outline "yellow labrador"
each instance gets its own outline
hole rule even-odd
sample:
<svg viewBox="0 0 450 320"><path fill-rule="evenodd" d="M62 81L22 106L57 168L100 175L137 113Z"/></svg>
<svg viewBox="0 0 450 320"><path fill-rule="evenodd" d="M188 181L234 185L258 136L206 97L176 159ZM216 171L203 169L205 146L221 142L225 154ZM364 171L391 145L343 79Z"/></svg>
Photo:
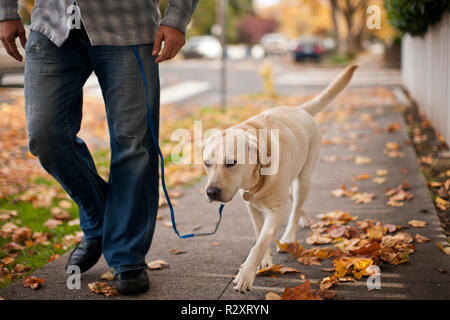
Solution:
<svg viewBox="0 0 450 320"><path fill-rule="evenodd" d="M310 179L318 157L321 136L319 129L313 117L332 101L349 83L357 66L351 65L319 95L309 102L297 107L277 107L263 112L229 129L217 132L205 141L203 153L204 164L207 175L206 196L211 201L229 202L240 189L250 215L257 239L234 281L235 289L240 292L245 292L251 288L258 267L268 267L272 265L270 245L285 216L285 210L290 198L293 204L286 229L280 241L286 243L295 242L296 231L299 224L305 226L309 221L302 207L310 188Z"/></svg>

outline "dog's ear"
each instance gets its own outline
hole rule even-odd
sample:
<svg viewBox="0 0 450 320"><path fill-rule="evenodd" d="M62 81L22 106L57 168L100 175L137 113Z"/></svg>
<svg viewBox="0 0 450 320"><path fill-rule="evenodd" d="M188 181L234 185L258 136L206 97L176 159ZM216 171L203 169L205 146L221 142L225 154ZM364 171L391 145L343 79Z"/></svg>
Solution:
<svg viewBox="0 0 450 320"><path fill-rule="evenodd" d="M270 152L271 138L269 132L269 130L265 129L260 129L258 133L258 159L259 163L263 166L270 166L271 158L271 150Z"/></svg>
<svg viewBox="0 0 450 320"><path fill-rule="evenodd" d="M268 137L266 129L262 129L261 128L258 133L256 129L248 129L246 133L248 145L249 164L260 164L265 166L270 164L270 137Z"/></svg>
<svg viewBox="0 0 450 320"><path fill-rule="evenodd" d="M247 132L247 141L248 149L247 147L248 160L248 164L257 164L258 162L258 141L257 136L252 133Z"/></svg>

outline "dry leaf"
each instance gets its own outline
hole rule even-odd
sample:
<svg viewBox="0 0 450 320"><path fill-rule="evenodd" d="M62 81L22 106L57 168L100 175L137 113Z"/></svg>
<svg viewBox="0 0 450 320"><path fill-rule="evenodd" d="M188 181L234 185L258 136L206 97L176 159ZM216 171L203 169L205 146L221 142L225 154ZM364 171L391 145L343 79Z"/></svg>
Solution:
<svg viewBox="0 0 450 320"><path fill-rule="evenodd" d="M277 294L273 292L268 292L265 296L265 300L282 300L282 297Z"/></svg>
<svg viewBox="0 0 450 320"><path fill-rule="evenodd" d="M187 252L185 250L177 249L171 249L170 252L171 254L176 255L183 254Z"/></svg>
<svg viewBox="0 0 450 320"><path fill-rule="evenodd" d="M111 281L115 279L115 278L114 274L109 271L106 272L100 276L100 279L105 280Z"/></svg>
<svg viewBox="0 0 450 320"><path fill-rule="evenodd" d="M58 226L62 224L62 221L54 219L49 219L44 223L44 227L45 226L50 229L54 229L58 227Z"/></svg>
<svg viewBox="0 0 450 320"><path fill-rule="evenodd" d="M312 244L327 244L331 243L333 239L329 236L325 236L321 234L318 232L313 232L312 235L307 238L306 239L306 243L311 245Z"/></svg>
<svg viewBox="0 0 450 320"><path fill-rule="evenodd" d="M354 160L354 163L357 165L370 164L372 161L372 159L368 157L357 156Z"/></svg>
<svg viewBox="0 0 450 320"><path fill-rule="evenodd" d="M147 263L149 269L152 270L157 270L169 267L169 264L163 260L154 260L156 261L151 261Z"/></svg>
<svg viewBox="0 0 450 320"><path fill-rule="evenodd" d="M114 287L112 287L106 282L94 282L88 284L88 288L93 292L97 294L104 294L104 295L109 297L112 296L119 296L119 294Z"/></svg>
<svg viewBox="0 0 450 320"><path fill-rule="evenodd" d="M256 273L258 275L278 274L282 275L286 273L294 272L298 273L300 271L296 269L282 265L278 265L274 264L270 267L258 269Z"/></svg>
<svg viewBox="0 0 450 320"><path fill-rule="evenodd" d="M60 257L60 255L58 254L53 253L50 257L49 256L48 262L52 262Z"/></svg>
<svg viewBox="0 0 450 320"><path fill-rule="evenodd" d="M337 280L336 276L330 276L322 279L320 283L320 289L322 290L326 290L333 286L333 285L338 284L338 278Z"/></svg>
<svg viewBox="0 0 450 320"><path fill-rule="evenodd" d="M441 244L440 243L436 243L436 244L442 251L444 253L447 255L450 255L450 246L445 247Z"/></svg>
<svg viewBox="0 0 450 320"><path fill-rule="evenodd" d="M297 259L298 262L303 264L306 265L322 265L317 257L301 257Z"/></svg>
<svg viewBox="0 0 450 320"><path fill-rule="evenodd" d="M376 170L377 177L378 176L382 177L383 176L387 176L389 173L390 172L386 169L380 169Z"/></svg>
<svg viewBox="0 0 450 320"><path fill-rule="evenodd" d="M412 220L407 223L413 227L419 228L426 227L427 223L427 222L420 220Z"/></svg>
<svg viewBox="0 0 450 320"><path fill-rule="evenodd" d="M28 276L23 279L22 284L25 287L29 287L34 290L38 289L39 288L41 284L45 282L46 281L40 278L37 278L33 276Z"/></svg>
<svg viewBox="0 0 450 320"><path fill-rule="evenodd" d="M61 200L59 203L59 207L61 208L68 209L72 207L72 202L68 200Z"/></svg>
<svg viewBox="0 0 450 320"><path fill-rule="evenodd" d="M350 198L358 204L360 203L367 204L371 203L375 196L373 193L361 192L362 193L357 193L353 196Z"/></svg>
<svg viewBox="0 0 450 320"><path fill-rule="evenodd" d="M430 239L422 235L418 234L416 234L416 240L419 244L420 243L428 242Z"/></svg>
<svg viewBox="0 0 450 320"><path fill-rule="evenodd" d="M377 184L382 184L386 183L387 179L384 177L374 177L372 181Z"/></svg>

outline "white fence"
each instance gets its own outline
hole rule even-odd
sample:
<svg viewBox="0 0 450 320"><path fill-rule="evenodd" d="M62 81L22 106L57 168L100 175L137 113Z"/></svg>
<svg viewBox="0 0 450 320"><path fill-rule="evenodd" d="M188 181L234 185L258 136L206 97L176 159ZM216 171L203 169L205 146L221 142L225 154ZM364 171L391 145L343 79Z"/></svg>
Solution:
<svg viewBox="0 0 450 320"><path fill-rule="evenodd" d="M402 82L405 87L435 128L443 135L447 143L450 144L450 14L446 13L438 24L428 30L427 34L423 37L412 37L407 35L403 38L402 49Z"/></svg>

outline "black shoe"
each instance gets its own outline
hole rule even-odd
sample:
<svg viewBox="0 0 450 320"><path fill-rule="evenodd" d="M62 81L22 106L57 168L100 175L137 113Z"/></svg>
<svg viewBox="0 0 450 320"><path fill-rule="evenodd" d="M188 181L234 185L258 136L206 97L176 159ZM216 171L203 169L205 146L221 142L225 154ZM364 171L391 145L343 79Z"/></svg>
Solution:
<svg viewBox="0 0 450 320"><path fill-rule="evenodd" d="M147 273L145 269L140 269L138 270L124 271L116 274L115 281L115 287L118 292L123 295L131 294L135 294L142 293L148 291L149 287L149 279Z"/></svg>
<svg viewBox="0 0 450 320"><path fill-rule="evenodd" d="M68 261L66 265L66 270L71 265L75 265L79 267L82 274L88 270L97 263L102 254L102 249L101 242L93 243L90 242L88 243L83 240L79 242L70 255Z"/></svg>

